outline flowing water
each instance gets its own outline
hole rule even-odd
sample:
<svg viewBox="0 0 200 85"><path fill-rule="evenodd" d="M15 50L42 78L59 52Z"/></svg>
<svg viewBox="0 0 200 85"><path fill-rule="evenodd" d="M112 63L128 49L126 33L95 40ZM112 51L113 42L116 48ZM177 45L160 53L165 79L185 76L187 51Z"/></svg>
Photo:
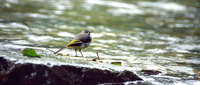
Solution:
<svg viewBox="0 0 200 85"><path fill-rule="evenodd" d="M139 84L146 85L169 85L200 85L200 0L0 0L0 44L3 46L27 46L32 47L57 49L67 44L77 33L86 28L94 31L92 34L93 40L90 46L82 51L85 56L93 57L95 56L98 51L101 58L118 60L126 63L126 67L131 67L137 69L158 70L162 72L162 75L150 76L139 75L145 80ZM67 50L61 52L73 55L75 51ZM126 84L130 84L132 82L126 82Z"/></svg>

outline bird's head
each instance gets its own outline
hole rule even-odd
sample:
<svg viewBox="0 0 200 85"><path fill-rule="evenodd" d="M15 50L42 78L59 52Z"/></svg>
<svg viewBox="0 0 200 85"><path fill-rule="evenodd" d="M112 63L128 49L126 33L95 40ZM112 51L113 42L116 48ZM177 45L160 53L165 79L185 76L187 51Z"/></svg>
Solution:
<svg viewBox="0 0 200 85"><path fill-rule="evenodd" d="M84 33L85 33L89 34L93 32L94 31L87 30L89 29L85 29L81 32Z"/></svg>

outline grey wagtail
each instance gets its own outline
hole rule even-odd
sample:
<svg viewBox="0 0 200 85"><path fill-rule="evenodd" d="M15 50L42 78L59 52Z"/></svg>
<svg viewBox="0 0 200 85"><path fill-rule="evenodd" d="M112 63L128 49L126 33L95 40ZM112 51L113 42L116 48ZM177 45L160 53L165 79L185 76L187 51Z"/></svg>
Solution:
<svg viewBox="0 0 200 85"><path fill-rule="evenodd" d="M77 51L78 49L81 54L83 58L83 55L81 51L82 49L87 48L90 44L92 40L91 35L90 37L90 33L93 32L87 29L85 29L81 32L75 37L69 42L71 43L68 43L68 45L62 48L55 52L53 53L55 54L61 51L66 48L73 48L75 51L76 56L75 54L76 57L77 55Z"/></svg>

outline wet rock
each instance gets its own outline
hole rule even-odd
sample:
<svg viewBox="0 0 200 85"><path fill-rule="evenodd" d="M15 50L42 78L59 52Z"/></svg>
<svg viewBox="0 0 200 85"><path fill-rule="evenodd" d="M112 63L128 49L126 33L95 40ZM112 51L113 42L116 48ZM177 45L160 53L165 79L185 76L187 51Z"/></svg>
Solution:
<svg viewBox="0 0 200 85"><path fill-rule="evenodd" d="M12 68L10 67L14 64L13 63L8 61L2 57L0 57L0 73L2 73L6 71L10 68Z"/></svg>
<svg viewBox="0 0 200 85"><path fill-rule="evenodd" d="M2 57L0 57L0 73L1 71L0 78L0 85L94 85L102 83L112 83L130 81L142 80L142 79L133 73L129 71L124 71L120 72L107 70L103 70L95 68L78 67L74 66L65 65L48 67L49 66L38 64L28 63L16 64L12 61L7 60Z"/></svg>
<svg viewBox="0 0 200 85"><path fill-rule="evenodd" d="M141 70L141 71L143 74L148 76L149 75L156 75L162 73L161 71L153 70Z"/></svg>

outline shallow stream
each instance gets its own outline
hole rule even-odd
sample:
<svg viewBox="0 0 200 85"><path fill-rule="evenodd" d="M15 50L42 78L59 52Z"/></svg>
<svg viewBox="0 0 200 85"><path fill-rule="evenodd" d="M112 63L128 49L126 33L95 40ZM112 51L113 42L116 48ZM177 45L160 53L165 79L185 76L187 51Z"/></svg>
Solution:
<svg viewBox="0 0 200 85"><path fill-rule="evenodd" d="M82 51L84 55L90 57L96 57L96 52L98 52L101 58L107 59L118 60L124 63L127 67L131 67L136 70L148 69L149 70L158 70L162 72L162 75L150 76L139 75L145 80L142 85L200 85L200 10L200 0L0 0L0 46L18 47L16 46L25 47L48 48L56 50L61 47L66 45L74 36L82 30L87 28L93 31L92 36L93 40L90 46ZM65 50L60 53L74 55L74 50Z"/></svg>

